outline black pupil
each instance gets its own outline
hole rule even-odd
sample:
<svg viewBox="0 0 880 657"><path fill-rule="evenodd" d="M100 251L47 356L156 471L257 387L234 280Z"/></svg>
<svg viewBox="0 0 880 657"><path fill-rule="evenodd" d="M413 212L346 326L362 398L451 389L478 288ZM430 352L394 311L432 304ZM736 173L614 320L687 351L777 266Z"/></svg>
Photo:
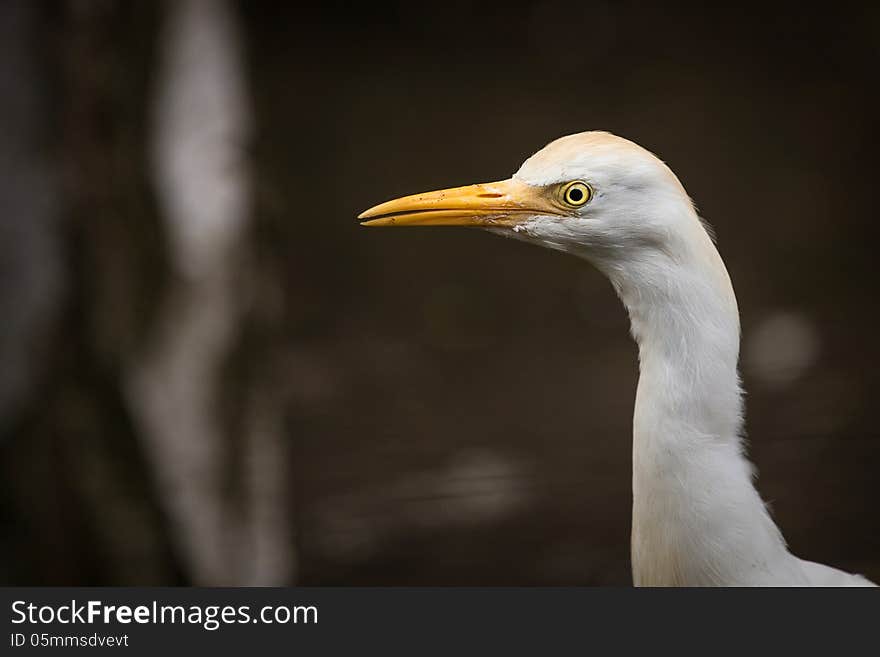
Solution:
<svg viewBox="0 0 880 657"><path fill-rule="evenodd" d="M578 188L574 188L569 191L569 197L571 201L576 203L581 201L583 198L583 191Z"/></svg>

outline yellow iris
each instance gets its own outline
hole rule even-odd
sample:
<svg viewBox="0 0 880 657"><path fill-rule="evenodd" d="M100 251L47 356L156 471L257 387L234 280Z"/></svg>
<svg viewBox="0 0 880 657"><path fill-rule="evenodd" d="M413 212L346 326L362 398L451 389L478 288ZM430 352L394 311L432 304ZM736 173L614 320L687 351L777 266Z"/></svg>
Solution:
<svg viewBox="0 0 880 657"><path fill-rule="evenodd" d="M563 198L566 204L574 207L578 207L582 206L588 202L592 195L592 189L585 183L580 181L576 181L568 184L564 189L563 194Z"/></svg>

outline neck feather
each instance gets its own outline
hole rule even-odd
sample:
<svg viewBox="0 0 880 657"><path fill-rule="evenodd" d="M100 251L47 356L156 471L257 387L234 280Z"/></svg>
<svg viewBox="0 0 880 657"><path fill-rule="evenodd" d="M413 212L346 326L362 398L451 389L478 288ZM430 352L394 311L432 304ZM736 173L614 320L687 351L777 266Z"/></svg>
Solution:
<svg viewBox="0 0 880 657"><path fill-rule="evenodd" d="M739 347L739 320L736 301L726 269L714 246L694 215L694 230L672 255L657 251L636 254L626 263L596 263L607 273L630 315L632 333L639 346L640 375L634 413L632 566L636 585L675 585L744 584L765 579L768 572L778 571L788 555L781 536L752 484L752 469L741 447L742 401L737 366Z"/></svg>

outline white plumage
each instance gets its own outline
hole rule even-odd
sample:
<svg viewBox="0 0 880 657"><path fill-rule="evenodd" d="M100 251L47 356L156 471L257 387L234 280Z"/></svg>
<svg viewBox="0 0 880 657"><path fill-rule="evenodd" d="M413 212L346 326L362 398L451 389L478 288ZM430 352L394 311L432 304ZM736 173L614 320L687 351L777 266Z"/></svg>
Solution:
<svg viewBox="0 0 880 657"><path fill-rule="evenodd" d="M753 469L744 454L741 439L743 403L737 368L740 339L739 316L735 297L725 265L679 180L661 160L634 143L604 132L586 132L558 139L528 159L510 180L410 196L377 206L360 215L367 225L472 225L570 253L589 261L608 277L629 312L632 335L638 344L640 373L633 422L633 507L631 551L635 585L725 585L729 586L814 585L872 585L866 578L792 556L753 484Z"/></svg>

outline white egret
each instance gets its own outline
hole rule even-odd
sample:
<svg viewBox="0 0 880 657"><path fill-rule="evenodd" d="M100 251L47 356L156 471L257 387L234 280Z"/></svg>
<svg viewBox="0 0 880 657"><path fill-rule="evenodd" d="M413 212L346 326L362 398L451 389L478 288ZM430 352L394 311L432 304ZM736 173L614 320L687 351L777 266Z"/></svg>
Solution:
<svg viewBox="0 0 880 657"><path fill-rule="evenodd" d="M677 176L652 153L625 139L603 132L587 132L559 138L529 158L509 180L424 193L393 200L369 209L358 217L368 226L476 226L566 252L588 260L609 278L629 314L632 334L638 345L640 374L633 418L633 499L631 553L635 585L819 586L872 585L866 578L793 556L754 486L752 466L746 458L741 439L743 404L738 369L740 330L737 303L725 265Z"/></svg>

